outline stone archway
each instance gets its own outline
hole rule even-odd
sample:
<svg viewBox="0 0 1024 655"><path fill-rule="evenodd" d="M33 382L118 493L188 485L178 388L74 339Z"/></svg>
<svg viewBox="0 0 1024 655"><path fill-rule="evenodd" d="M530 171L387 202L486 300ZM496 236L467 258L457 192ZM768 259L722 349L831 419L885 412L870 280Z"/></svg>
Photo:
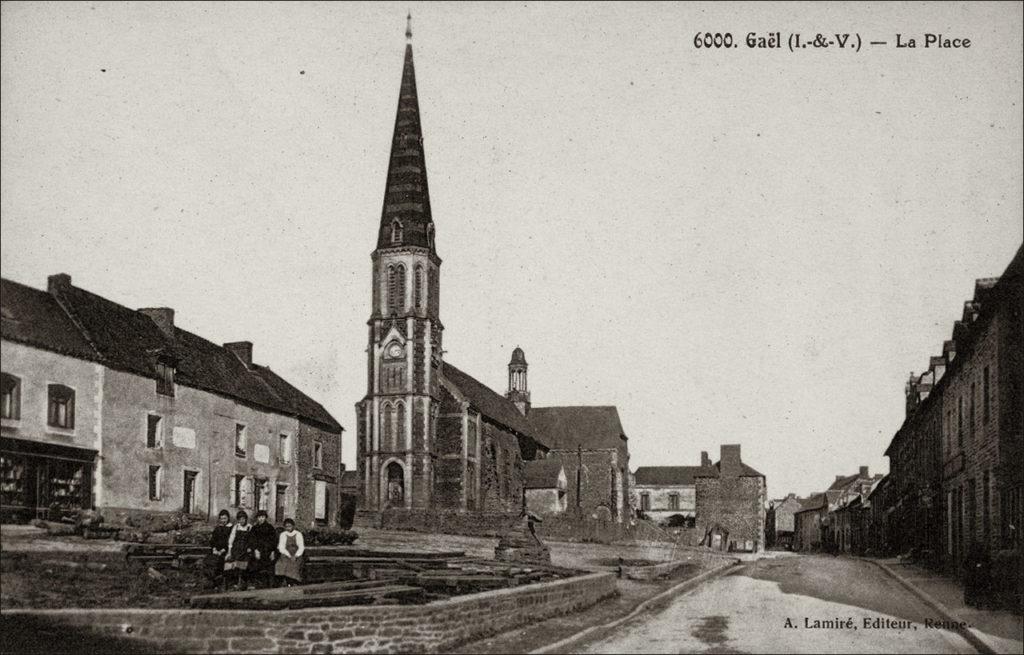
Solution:
<svg viewBox="0 0 1024 655"><path fill-rule="evenodd" d="M405 504L404 468L397 462L393 461L387 465L385 472L385 507L403 508Z"/></svg>

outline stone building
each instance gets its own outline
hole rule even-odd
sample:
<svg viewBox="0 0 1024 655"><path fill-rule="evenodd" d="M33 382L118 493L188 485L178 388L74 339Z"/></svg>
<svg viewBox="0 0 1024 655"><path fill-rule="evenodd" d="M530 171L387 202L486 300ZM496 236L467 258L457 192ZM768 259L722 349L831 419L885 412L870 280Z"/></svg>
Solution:
<svg viewBox="0 0 1024 655"><path fill-rule="evenodd" d="M955 323L951 340L945 347L947 363L943 377L935 383L926 402L934 403L941 418L930 423L941 445L942 475L941 507L944 537L943 561L948 569L957 570L971 542L976 540L993 556L1002 551L1015 552L1019 563L1022 552L1022 491L1024 480L1024 362L1024 248L1020 248L1001 277L977 280L972 300L965 303L961 320Z"/></svg>
<svg viewBox="0 0 1024 655"><path fill-rule="evenodd" d="M634 473L634 485L633 490L637 494L641 516L662 524L670 524L674 527L694 527L696 520L696 476L701 467L697 466L655 466L653 467L638 467Z"/></svg>
<svg viewBox="0 0 1024 655"><path fill-rule="evenodd" d="M465 529L466 522L452 513L480 513L475 526L496 528L504 516L519 514L527 500L527 463L550 456L559 462L569 483L561 500L569 510L594 513L621 521L628 512L628 449L615 407L532 408L527 383L527 365L523 351L517 347L508 366L509 387L503 396L444 359L440 298L440 259L436 250L411 42L407 44L376 250L372 253L372 308L368 326L367 394L357 404L357 468L361 510L356 520L386 527L415 526L419 529ZM491 527L484 517L495 517Z"/></svg>
<svg viewBox="0 0 1024 655"><path fill-rule="evenodd" d="M766 483L765 476L741 461L740 444L721 445L721 459L712 465L702 452L703 465L695 477L695 498L698 530L705 532L717 524L729 532L729 549L763 551L764 547L766 501Z"/></svg>
<svg viewBox="0 0 1024 655"><path fill-rule="evenodd" d="M894 436L885 452L890 462L887 502L892 510L892 533L888 535L890 548L897 553L912 554L925 564L937 565L942 549L942 518L941 514L942 472L941 428L942 410L940 399L930 398L932 389L943 377L952 351L947 345L943 356L931 357L928 370L920 375L911 375L905 389L906 403L906 414L904 422Z"/></svg>
<svg viewBox="0 0 1024 655"><path fill-rule="evenodd" d="M338 500L342 428L322 407L265 366L254 363L249 341L217 345L174 325L174 310L163 308L133 310L73 285L68 274L50 276L46 292L7 280L2 280L2 355L3 411L0 421L0 502L4 516L26 518L54 511L96 507L110 520L131 514L181 512L209 516L223 509L266 509L274 518L294 517L302 526L334 524Z"/></svg>
<svg viewBox="0 0 1024 655"><path fill-rule="evenodd" d="M623 430L617 409L612 406L531 407L528 418L550 450L549 457L557 458L561 462L569 482L567 501L569 511L581 516L621 523L629 518L629 463L628 440Z"/></svg>
<svg viewBox="0 0 1024 655"><path fill-rule="evenodd" d="M802 500L800 506L794 513L793 551L817 551L823 547L825 527L827 523L828 511L828 501L825 493L815 493Z"/></svg>
<svg viewBox="0 0 1024 655"><path fill-rule="evenodd" d="M526 508L533 513L543 516L564 514L568 507L567 497L568 481L563 467L557 457L525 462L524 470L524 483Z"/></svg>
<svg viewBox="0 0 1024 655"><path fill-rule="evenodd" d="M793 544L793 534L795 529L794 514L802 507L801 500L791 493L784 498L771 501L766 516L766 547L791 548Z"/></svg>

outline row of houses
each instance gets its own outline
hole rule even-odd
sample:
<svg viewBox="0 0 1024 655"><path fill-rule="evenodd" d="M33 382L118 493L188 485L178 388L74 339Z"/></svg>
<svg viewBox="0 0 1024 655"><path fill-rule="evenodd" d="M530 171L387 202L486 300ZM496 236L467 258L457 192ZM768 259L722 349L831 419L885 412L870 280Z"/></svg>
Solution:
<svg viewBox="0 0 1024 655"><path fill-rule="evenodd" d="M304 526L336 526L340 495L342 427L324 408L269 368L253 362L253 343L244 341L218 345L175 325L175 312L169 308L132 309L73 285L67 274L50 275L45 292L4 278L0 283L2 380L0 424L0 516L5 520L51 518L84 509L99 509L108 521L155 514L183 513L208 517L222 510L264 510L279 522L289 516Z"/></svg>
<svg viewBox="0 0 1024 655"><path fill-rule="evenodd" d="M951 337L942 344L941 353L930 357L925 372L911 374L905 386L905 418L885 451L891 470L886 476L868 476L866 466L855 476L840 477L825 491L801 499L794 496L773 502L775 515L793 513L792 548L797 549L907 556L935 569L959 574L969 553L996 561L1016 561L1006 569L1018 571L1022 556L1022 490L1024 483L1024 322L1024 248L1020 248L1001 277L976 280L973 297L964 303L961 318L954 323Z"/></svg>

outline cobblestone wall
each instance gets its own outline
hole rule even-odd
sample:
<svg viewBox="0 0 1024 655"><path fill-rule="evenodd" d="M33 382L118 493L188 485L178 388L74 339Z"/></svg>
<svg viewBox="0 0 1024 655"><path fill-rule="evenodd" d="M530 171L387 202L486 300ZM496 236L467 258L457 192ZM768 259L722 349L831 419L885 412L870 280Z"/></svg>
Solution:
<svg viewBox="0 0 1024 655"><path fill-rule="evenodd" d="M502 632L521 625L584 609L615 593L615 573L600 572L567 579L459 597L419 606L347 607L264 612L224 610L5 610L0 617L0 626L5 635L43 625L60 627L70 639L77 634L111 639L111 643L134 651L151 650L162 652L275 652L292 653L441 652L465 642Z"/></svg>

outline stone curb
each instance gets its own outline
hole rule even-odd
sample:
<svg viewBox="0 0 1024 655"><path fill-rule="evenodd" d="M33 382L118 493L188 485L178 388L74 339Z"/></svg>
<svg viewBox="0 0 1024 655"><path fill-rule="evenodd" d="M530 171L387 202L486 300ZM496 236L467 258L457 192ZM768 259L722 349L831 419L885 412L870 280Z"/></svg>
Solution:
<svg viewBox="0 0 1024 655"><path fill-rule="evenodd" d="M958 624L964 620L955 615L952 611L932 596L901 576L884 563L869 558L857 558L875 565L901 584L931 608L940 614L944 620ZM963 628L957 627L954 631L962 637L981 653L988 655L995 655L999 651L991 645L980 635L970 628Z"/></svg>
<svg viewBox="0 0 1024 655"><path fill-rule="evenodd" d="M688 592L705 582L723 575L733 572L744 563L739 560L733 560L723 565L680 583L656 595L641 602L627 615L609 623L596 626L592 626L559 641L531 651L529 655L540 655L559 652L579 643L599 631L613 629L637 616L659 602L680 594Z"/></svg>

